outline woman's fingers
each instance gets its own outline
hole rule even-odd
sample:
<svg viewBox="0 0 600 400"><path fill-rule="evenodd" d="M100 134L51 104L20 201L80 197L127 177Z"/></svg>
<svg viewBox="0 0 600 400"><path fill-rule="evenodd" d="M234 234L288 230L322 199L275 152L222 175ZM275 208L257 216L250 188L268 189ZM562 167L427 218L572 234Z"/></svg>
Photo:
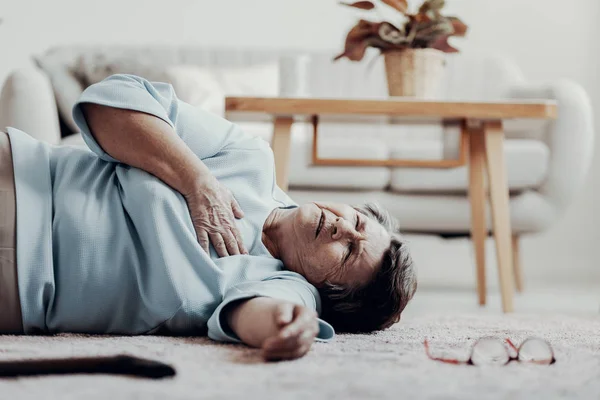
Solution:
<svg viewBox="0 0 600 400"><path fill-rule="evenodd" d="M187 195L186 199L197 235L199 244L208 253L211 242L219 257L242 254L248 254L243 242L242 236L236 225L235 218L244 218L244 213L232 194L225 186L220 184L215 178L204 183L204 187Z"/></svg>
<svg viewBox="0 0 600 400"><path fill-rule="evenodd" d="M284 338L280 336L275 336L269 339L270 341L269 343L265 343L263 347L265 350L279 352L290 351L294 351L299 347L303 346L307 344L311 344L316 336L317 332L311 328L307 328L307 329L293 336Z"/></svg>
<svg viewBox="0 0 600 400"><path fill-rule="evenodd" d="M211 242L218 256L223 257L240 254L238 240L235 235L241 236L235 226L233 213L227 208L222 205L215 205L214 199L211 206L204 209L211 211L200 218L201 224L207 232ZM202 211L206 213L203 209Z"/></svg>
<svg viewBox="0 0 600 400"><path fill-rule="evenodd" d="M213 246L219 257L225 257L228 255L227 248L223 239L223 238L220 233L210 233L209 235L211 243L213 244Z"/></svg>
<svg viewBox="0 0 600 400"><path fill-rule="evenodd" d="M234 234L229 228L221 233L221 235L225 243L226 248L228 253L228 255L236 255L240 254L238 246L238 243Z"/></svg>
<svg viewBox="0 0 600 400"><path fill-rule="evenodd" d="M235 241L235 245L236 245L238 249L238 253L235 254L248 254L248 251L247 251L243 242L243 239L241 234L235 225L234 225L231 231L234 237Z"/></svg>
<svg viewBox="0 0 600 400"><path fill-rule="evenodd" d="M207 254L209 254L209 243L210 245L208 234L205 230L199 230L198 232L197 230L198 241L202 248L204 249Z"/></svg>
<svg viewBox="0 0 600 400"><path fill-rule="evenodd" d="M266 359L271 360L276 360L287 359L292 358L292 356L302 345L297 342L296 338L290 338L282 340L282 339L277 340L273 340L264 344L263 349L263 355Z"/></svg>
<svg viewBox="0 0 600 400"><path fill-rule="evenodd" d="M306 354L310 349L314 340L316 333L308 331L309 335L305 335L303 334L289 338L283 339L278 336L270 338L263 344L262 352L265 359L270 360L281 360L299 358Z"/></svg>
<svg viewBox="0 0 600 400"><path fill-rule="evenodd" d="M232 200L231 205L233 213L235 217L236 218L240 219L244 217L244 213L240 206L239 205L236 199L231 195Z"/></svg>
<svg viewBox="0 0 600 400"><path fill-rule="evenodd" d="M243 239L233 220L232 220L230 229L234 237L235 242L236 252L231 254L248 254L243 242ZM244 217L244 213L236 199L233 196L229 190L228 193L231 199L231 210L233 214L234 218L240 219ZM232 247L234 244L232 242Z"/></svg>
<svg viewBox="0 0 600 400"><path fill-rule="evenodd" d="M284 359L288 359L285 355L290 352L284 348L282 342L280 338L276 336L268 339L263 343L262 350L262 354L265 359L271 361L275 361Z"/></svg>
<svg viewBox="0 0 600 400"><path fill-rule="evenodd" d="M309 351L311 347L311 344L304 344L303 346L299 348L293 353L292 357L295 358L299 358L307 354Z"/></svg>
<svg viewBox="0 0 600 400"><path fill-rule="evenodd" d="M280 334L283 338L297 335L301 331L307 328L311 327L313 328L318 326L317 320L317 316L316 312L305 307L299 306L297 304L294 308L294 318L291 324L290 324L283 329Z"/></svg>
<svg viewBox="0 0 600 400"><path fill-rule="evenodd" d="M209 238L219 257L223 257L242 254L248 254L241 238L241 235L237 228L224 228L226 229L221 229L208 233L204 229L197 232L199 242L201 246L205 251L209 252ZM227 222L223 222L221 226L229 226Z"/></svg>
<svg viewBox="0 0 600 400"><path fill-rule="evenodd" d="M276 308L275 315L275 321L278 325L282 327L288 324L293 321L294 315L293 316L294 309L294 305L290 303L282 303Z"/></svg>
<svg viewBox="0 0 600 400"><path fill-rule="evenodd" d="M272 360L291 359L300 357L308 352L318 333L317 315L314 311L302 306L285 303L276 308L275 320L277 324L283 327L279 334L268 339L264 342L262 348L264 357L268 360Z"/></svg>

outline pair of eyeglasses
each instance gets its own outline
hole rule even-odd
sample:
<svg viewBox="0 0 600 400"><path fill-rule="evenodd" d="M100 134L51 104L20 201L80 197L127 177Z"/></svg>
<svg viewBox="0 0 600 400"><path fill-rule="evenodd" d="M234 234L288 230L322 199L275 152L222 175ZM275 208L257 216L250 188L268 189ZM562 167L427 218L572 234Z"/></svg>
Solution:
<svg viewBox="0 0 600 400"><path fill-rule="evenodd" d="M486 365L505 365L513 361L531 363L541 365L548 365L552 364L556 361L552 347L546 340L539 338L528 338L518 347L514 345L510 339L503 340L493 337L485 337L476 341L472 347L468 360L462 360L440 357L435 357L431 353L427 338L424 342L425 351L428 357L433 360L451 364Z"/></svg>

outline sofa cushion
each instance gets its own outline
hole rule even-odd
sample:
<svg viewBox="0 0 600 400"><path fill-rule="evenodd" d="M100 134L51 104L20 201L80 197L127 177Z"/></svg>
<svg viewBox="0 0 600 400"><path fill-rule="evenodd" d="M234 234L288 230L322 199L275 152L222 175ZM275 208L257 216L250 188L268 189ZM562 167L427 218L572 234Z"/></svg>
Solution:
<svg viewBox="0 0 600 400"><path fill-rule="evenodd" d="M385 167L349 167L311 166L312 135L308 134L307 130L294 129L292 133L292 149L290 159L290 173L289 180L290 188L337 189L350 189L355 190L359 189L380 190L384 189L389 185L390 169ZM389 152L384 141L373 139L367 141L349 140L341 141L335 138L319 138L319 156L325 158L387 159Z"/></svg>
<svg viewBox="0 0 600 400"><path fill-rule="evenodd" d="M308 126L301 124L296 124L292 131L292 149L290 159L290 187L316 189L384 190L389 184L390 169L382 167L316 167L310 166L310 160L312 136L308 135ZM321 143L323 157L348 157L386 159L388 152L384 143L372 141L366 144L352 143L345 143L341 144L334 140L329 139ZM74 134L63 139L60 145L87 148L80 134ZM256 134L263 131L256 129ZM263 136L259 134L255 136Z"/></svg>
<svg viewBox="0 0 600 400"><path fill-rule="evenodd" d="M516 191L537 188L544 180L548 171L549 155L549 149L545 144L537 140L521 139L513 139L505 141L505 149L509 190ZM468 168L464 166L459 168L443 169L394 168L391 174L391 190L398 192L431 193L466 193L468 188ZM440 143L430 142L428 146L424 141L418 143L405 143L401 149L395 149L391 152L393 158L418 158L435 159L437 155L443 153Z"/></svg>
<svg viewBox="0 0 600 400"><path fill-rule="evenodd" d="M274 61L268 63L252 65L245 67L203 67L192 65L178 65L166 67L164 79L173 85L178 98L194 106L224 117L225 97L229 95L256 96L265 96L276 97L280 91L280 65ZM257 122L242 122L238 123L245 132L254 136L258 136L268 141L272 135L273 123Z"/></svg>
<svg viewBox="0 0 600 400"><path fill-rule="evenodd" d="M221 116L224 116L224 104L226 95L259 96L277 96L279 92L279 66L277 62L260 65L255 65L242 68L212 68L189 65L180 65L168 67L165 71L165 80L171 83L180 99L194 106L202 108Z"/></svg>
<svg viewBox="0 0 600 400"><path fill-rule="evenodd" d="M414 232L448 234L469 234L471 227L470 216L471 210L468 196L462 195L420 194L396 193L388 191L373 191L309 190L295 189L288 193L294 201L300 204L315 201L328 201L352 204L359 204L367 202L376 202L399 220L401 232ZM510 204L511 230L515 234L539 232L548 228L556 219L556 210L541 193L533 190L527 190L510 196ZM486 224L489 231L492 227L492 220L489 207L486 207Z"/></svg>
<svg viewBox="0 0 600 400"><path fill-rule="evenodd" d="M58 112L62 120L70 132L78 132L79 130L72 116L72 108L84 89L81 82L77 78L74 72L69 68L52 64L45 65L43 60L38 60L38 64L47 74L51 82Z"/></svg>
<svg viewBox="0 0 600 400"><path fill-rule="evenodd" d="M122 52L118 57L114 57L114 55L101 52L94 52L90 53L85 53L79 56L73 68L76 75L81 81L84 87L97 83L114 74L130 74L137 75L152 81L162 81L164 78L164 66L155 64L152 58L140 58L138 54Z"/></svg>

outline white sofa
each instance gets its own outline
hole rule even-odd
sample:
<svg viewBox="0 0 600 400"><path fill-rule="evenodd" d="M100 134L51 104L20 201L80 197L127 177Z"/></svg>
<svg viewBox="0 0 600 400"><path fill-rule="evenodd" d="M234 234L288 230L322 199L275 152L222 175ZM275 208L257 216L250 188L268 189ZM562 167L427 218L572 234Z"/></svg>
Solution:
<svg viewBox="0 0 600 400"><path fill-rule="evenodd" d="M261 95L351 97L386 97L386 84L381 60L371 63L331 62L332 54L296 54L287 52L244 50L216 50L200 48L82 47L78 48L57 48L37 58L35 67L14 71L5 83L0 100L0 127L13 126L53 144L81 144L79 136L60 137L73 130L68 111L83 88L113 73L133 73L155 80L170 80L186 100L222 112L223 95ZM563 81L543 85L528 83L517 67L507 60L483 54L449 56L443 97L451 99L477 100L511 98L536 98L557 99L559 106L559 118L540 129L531 130L527 125L506 122L506 151L512 227L515 235L542 231L549 228L566 209L583 182L591 160L594 136L589 99L582 88L573 82ZM311 138L308 125L298 124L293 130L290 183L290 195L299 202L321 199L358 203L374 199L397 215L405 231L432 233L445 235L468 234L470 227L470 209L467 194L468 179L465 167L447 170L373 167L314 167L309 165ZM383 117L364 124L322 123L320 156L340 157L393 158L451 157L456 152L457 134L443 132L443 128L435 125L407 126L392 125ZM271 130L270 125L243 123L245 129L268 140Z"/></svg>

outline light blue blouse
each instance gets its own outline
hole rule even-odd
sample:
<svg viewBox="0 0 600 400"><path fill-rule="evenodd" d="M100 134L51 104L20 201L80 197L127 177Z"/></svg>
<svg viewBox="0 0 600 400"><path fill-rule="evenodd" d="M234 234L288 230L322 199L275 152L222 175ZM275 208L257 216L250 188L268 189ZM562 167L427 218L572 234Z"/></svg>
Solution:
<svg viewBox="0 0 600 400"><path fill-rule="evenodd" d="M67 147L54 147L37 141L21 131L9 128L14 160L17 202L17 258L19 287L25 333L67 332L129 334L164 332L186 335L204 335L222 341L239 341L220 316L224 307L237 300L265 296L293 302L320 311L320 300L317 290L298 274L285 270L281 261L271 257L261 240L262 227L270 212L277 207L294 206L294 202L275 185L273 153L267 143L244 133L234 124L178 100L171 86L128 75L116 75L86 89L74 108L74 117L91 151ZM81 108L83 102L149 113L169 123L190 148L208 167L216 178L231 190L246 215L236 222L250 255L218 258L212 246L209 255L199 246L186 203L181 195L150 174L119 162L107 154L91 135ZM332 339L334 332L330 325L320 320L320 340Z"/></svg>

